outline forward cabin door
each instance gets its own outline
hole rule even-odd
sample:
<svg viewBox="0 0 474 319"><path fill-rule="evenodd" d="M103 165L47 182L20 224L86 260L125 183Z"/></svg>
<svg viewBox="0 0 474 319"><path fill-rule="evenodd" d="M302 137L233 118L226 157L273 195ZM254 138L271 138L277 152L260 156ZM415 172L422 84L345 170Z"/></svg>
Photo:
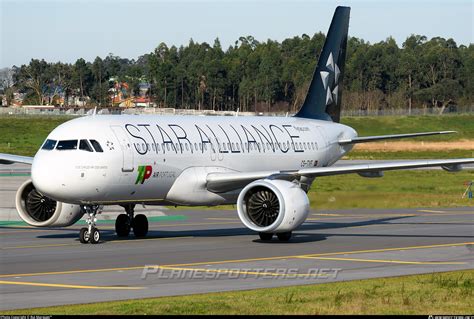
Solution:
<svg viewBox="0 0 474 319"><path fill-rule="evenodd" d="M120 126L110 126L113 132L119 142L122 152L123 159L122 170L124 172L132 172L134 169L134 157L131 143L124 129Z"/></svg>

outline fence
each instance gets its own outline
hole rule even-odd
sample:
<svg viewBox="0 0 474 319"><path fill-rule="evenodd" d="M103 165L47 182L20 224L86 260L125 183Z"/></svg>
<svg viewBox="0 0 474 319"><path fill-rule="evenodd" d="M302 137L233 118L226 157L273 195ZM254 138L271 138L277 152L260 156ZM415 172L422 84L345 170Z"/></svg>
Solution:
<svg viewBox="0 0 474 319"><path fill-rule="evenodd" d="M421 115L439 115L439 109L435 108L417 108L410 111L407 109L394 109L372 110L348 110L342 109L341 114L342 117L372 116L398 116ZM445 109L442 115L453 114L470 114L474 113L474 105L470 105L472 106L453 107Z"/></svg>
<svg viewBox="0 0 474 319"><path fill-rule="evenodd" d="M105 108L97 110L97 114L145 114L168 115L183 115L228 116L259 116L263 115L268 116L290 116L294 114L290 113L278 112L263 113L226 111L202 110L186 109L163 108ZM94 109L86 108L72 108L38 107L0 107L0 115L61 115L78 116L89 115L93 113ZM364 110L341 110L341 117L377 116L397 116L420 115L439 115L439 110L431 108L423 108L419 109L412 109L410 113L407 109ZM453 114L474 114L474 105L447 109L446 109L442 115Z"/></svg>

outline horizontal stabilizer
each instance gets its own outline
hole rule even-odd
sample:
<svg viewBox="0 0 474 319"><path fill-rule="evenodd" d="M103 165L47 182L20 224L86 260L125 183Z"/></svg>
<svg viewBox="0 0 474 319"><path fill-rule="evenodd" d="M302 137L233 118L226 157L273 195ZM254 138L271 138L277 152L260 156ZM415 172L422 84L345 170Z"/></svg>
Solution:
<svg viewBox="0 0 474 319"><path fill-rule="evenodd" d="M342 139L337 142L341 145L360 143L371 142L382 140L417 137L423 136L438 135L457 133L456 131L441 131L437 132L424 132L418 133L400 134L386 135L376 136L358 137L350 139Z"/></svg>

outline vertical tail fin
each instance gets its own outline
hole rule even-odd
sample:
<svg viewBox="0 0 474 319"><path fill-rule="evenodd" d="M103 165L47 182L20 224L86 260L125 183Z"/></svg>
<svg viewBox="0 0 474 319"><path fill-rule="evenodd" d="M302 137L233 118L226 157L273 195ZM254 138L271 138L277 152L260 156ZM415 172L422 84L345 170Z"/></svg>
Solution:
<svg viewBox="0 0 474 319"><path fill-rule="evenodd" d="M307 94L303 105L295 116L299 117L339 122L340 117L342 90L342 81L345 63L350 11L350 7L343 7L339 6L336 9L316 68Z"/></svg>

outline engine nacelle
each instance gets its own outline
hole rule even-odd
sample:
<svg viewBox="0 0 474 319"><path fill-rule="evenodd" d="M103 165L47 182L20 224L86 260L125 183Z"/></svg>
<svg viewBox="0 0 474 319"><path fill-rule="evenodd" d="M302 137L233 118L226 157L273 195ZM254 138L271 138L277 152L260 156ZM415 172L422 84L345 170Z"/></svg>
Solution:
<svg viewBox="0 0 474 319"><path fill-rule="evenodd" d="M59 202L45 196L36 189L31 180L28 180L21 185L16 194L16 208L21 218L30 225L38 227L64 227L69 226L77 222L83 215L78 205L75 205Z"/></svg>
<svg viewBox="0 0 474 319"><path fill-rule="evenodd" d="M238 198L237 204L238 214L241 221L250 229L258 232L279 233L292 231L303 223L306 219L309 213L309 200L305 192L296 184L288 181L263 179L255 181L246 186L241 192Z"/></svg>

